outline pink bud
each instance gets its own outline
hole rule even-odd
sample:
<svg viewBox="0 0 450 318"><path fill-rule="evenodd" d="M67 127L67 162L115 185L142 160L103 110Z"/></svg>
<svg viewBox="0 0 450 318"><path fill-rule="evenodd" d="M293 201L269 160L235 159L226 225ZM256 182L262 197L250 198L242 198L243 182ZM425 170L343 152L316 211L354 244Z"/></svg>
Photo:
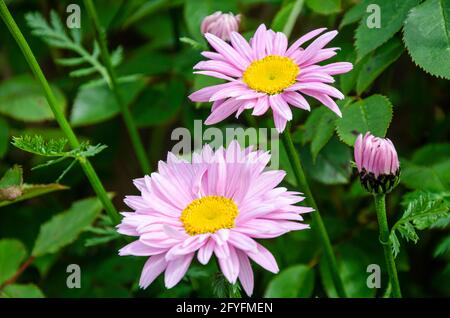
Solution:
<svg viewBox="0 0 450 318"><path fill-rule="evenodd" d="M215 35L225 41L229 41L230 39L231 32L238 32L239 28L240 20L240 15L236 15L236 16L231 13L225 14L220 11L215 12L215 13L204 18L201 25L201 31L203 34L208 33Z"/></svg>
<svg viewBox="0 0 450 318"><path fill-rule="evenodd" d="M376 137L368 132L364 136L361 134L358 136L354 146L354 154L355 160L358 170L360 173L364 170L368 173L373 173L376 178L381 175L396 175L400 166L396 150L390 139Z"/></svg>

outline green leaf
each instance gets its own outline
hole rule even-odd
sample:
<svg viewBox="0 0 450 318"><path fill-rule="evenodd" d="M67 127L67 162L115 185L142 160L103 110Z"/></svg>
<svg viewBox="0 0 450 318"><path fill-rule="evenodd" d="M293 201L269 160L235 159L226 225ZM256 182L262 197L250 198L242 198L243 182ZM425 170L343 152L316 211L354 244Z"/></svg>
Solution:
<svg viewBox="0 0 450 318"><path fill-rule="evenodd" d="M368 288L366 281L369 274L366 271L368 265L374 263L373 256L366 253L362 248L348 243L344 243L336 248L338 270L348 297L358 298L369 297L374 297L376 289ZM322 281L324 288L328 296L334 298L338 297L330 273L329 266L325 257L322 257L319 264L319 266Z"/></svg>
<svg viewBox="0 0 450 318"><path fill-rule="evenodd" d="M3 176L0 180L0 189L3 189L14 186L21 186L23 181L22 177L23 171L20 165L14 165L14 167L7 170Z"/></svg>
<svg viewBox="0 0 450 318"><path fill-rule="evenodd" d="M9 127L8 123L5 119L0 117L0 158L3 158L6 153L7 153L9 141Z"/></svg>
<svg viewBox="0 0 450 318"><path fill-rule="evenodd" d="M25 246L20 241L13 239L2 239L0 242L0 285L1 285L15 274L19 268L21 263L26 259L27 253Z"/></svg>
<svg viewBox="0 0 450 318"><path fill-rule="evenodd" d="M313 110L307 120L305 124L305 132L304 141L311 141L311 147L310 147L312 156L314 163L317 158L317 156L321 150L328 142L334 134L335 124L336 115L327 108L325 107L320 107Z"/></svg>
<svg viewBox="0 0 450 318"><path fill-rule="evenodd" d="M390 240L393 247L392 250L394 256L396 257L399 251L400 244L397 236L395 232L398 231L401 235L404 238L408 241L412 241L416 244L419 239L416 230L423 230L431 227L439 220L448 217L450 206L445 200L441 199L436 200L425 194L409 202L409 203L401 218L395 223L391 230Z"/></svg>
<svg viewBox="0 0 450 318"><path fill-rule="evenodd" d="M46 194L56 191L65 190L70 188L66 186L56 183L51 183L49 184L23 184L21 188L21 194L12 200L0 200L0 207L2 207L29 199Z"/></svg>
<svg viewBox="0 0 450 318"><path fill-rule="evenodd" d="M168 82L167 86L153 87L156 89L147 89L138 99L135 106L132 111L135 122L138 127L145 127L165 124L172 119L176 117L176 115L180 109L183 102L185 101L186 89L185 85L180 81L174 81L176 80Z"/></svg>
<svg viewBox="0 0 450 318"><path fill-rule="evenodd" d="M342 109L342 118L337 118L337 132L341 140L352 147L359 133L363 134L369 131L376 136L383 137L385 136L393 115L392 105L387 97L380 95L372 95L372 96L356 102L347 106Z"/></svg>
<svg viewBox="0 0 450 318"><path fill-rule="evenodd" d="M442 240L438 245L435 250L433 256L436 257L442 256L450 253L450 236L448 236Z"/></svg>
<svg viewBox="0 0 450 318"><path fill-rule="evenodd" d="M82 86L79 90L75 99L70 118L71 124L74 126L83 126L96 124L110 119L117 115L120 111L120 107L118 104L114 95L106 83L103 82L90 85ZM134 101L140 92L144 91L147 81L143 78L139 77L138 79L134 78L122 78L120 81L119 87L124 103L128 105Z"/></svg>
<svg viewBox="0 0 450 318"><path fill-rule="evenodd" d="M184 7L184 16L188 30L190 34L193 39L199 41L203 41L203 35L201 34L200 27L202 20L207 16L212 14L217 11L238 13L237 1L233 0L197 0L195 1L186 1Z"/></svg>
<svg viewBox="0 0 450 318"><path fill-rule="evenodd" d="M42 225L34 247L32 253L35 257L44 255L50 253L54 253L58 251L62 248L76 240L80 233L90 226L102 210L102 206L99 200L95 198L89 198L75 202L70 209L55 216Z"/></svg>
<svg viewBox="0 0 450 318"><path fill-rule="evenodd" d="M305 265L296 265L285 269L271 280L265 292L264 298L304 298L311 297L314 287L314 270Z"/></svg>
<svg viewBox="0 0 450 318"><path fill-rule="evenodd" d="M372 83L386 68L398 59L401 55L403 51L403 46L400 40L396 38L394 38L388 42L377 49L374 52L362 66L358 74L356 89L357 94L361 95Z"/></svg>
<svg viewBox="0 0 450 318"><path fill-rule="evenodd" d="M372 0L362 0L362 1L352 7L351 9L347 10L339 26L340 29L347 25L357 22L363 17L366 12L367 6Z"/></svg>
<svg viewBox="0 0 450 318"><path fill-rule="evenodd" d="M7 116L20 121L29 122L38 122L53 119L53 114L42 91L41 87L30 75L24 75L20 76L16 76L4 81L0 85L0 114ZM66 99L60 90L53 86L52 87L53 93L55 94L57 105L62 111L65 111L66 105Z"/></svg>
<svg viewBox="0 0 450 318"><path fill-rule="evenodd" d="M410 55L415 64L427 72L435 76L450 79L450 2L445 0L427 0L420 5L412 9L404 25L404 41Z"/></svg>
<svg viewBox="0 0 450 318"><path fill-rule="evenodd" d="M4 289L0 291L0 298L44 298L44 294L42 292L36 285L32 284L14 284L10 285L6 285Z"/></svg>
<svg viewBox="0 0 450 318"><path fill-rule="evenodd" d="M0 180L0 205L2 201L3 202L13 201L14 200L22 195L22 185L23 181L22 176L23 172L21 166L16 165L12 168L8 169L4 175Z"/></svg>
<svg viewBox="0 0 450 318"><path fill-rule="evenodd" d="M392 0L388 1L384 0L374 0L370 1L370 5L378 6L379 10L366 12L360 22L355 34L355 45L358 55L358 60L360 59L386 42L396 33L401 29L403 22L407 16L409 10L418 4L420 0ZM369 28L370 24L379 12L380 23L380 27Z"/></svg>
<svg viewBox="0 0 450 318"><path fill-rule="evenodd" d="M418 189L430 191L448 191L450 188L450 143L444 143L442 144L430 144L423 147L416 151L411 160L402 159L401 163L402 167L402 171L401 182L410 189Z"/></svg>
<svg viewBox="0 0 450 318"><path fill-rule="evenodd" d="M325 146L318 155L315 163L314 164L309 151L307 149L303 148L301 152L301 156L304 167L310 177L324 184L332 185L337 184L345 184L349 182L349 178L351 174L351 167L350 163L351 157L351 153L350 149L336 138L332 138Z"/></svg>
<svg viewBox="0 0 450 318"><path fill-rule="evenodd" d="M306 0L306 5L313 11L317 13L327 15L340 12L341 10L341 0L323 0L319 1L315 0Z"/></svg>
<svg viewBox="0 0 450 318"><path fill-rule="evenodd" d="M17 137L13 137L13 145L18 148L26 152L32 153L41 156L46 156L50 157L59 156L64 156L67 152L65 150L67 142L68 142L66 138L49 139L49 140L44 139L41 135L24 135Z"/></svg>
<svg viewBox="0 0 450 318"><path fill-rule="evenodd" d="M282 6L282 7L276 14L273 20L271 25L271 29L275 31L281 32L286 24L287 21L294 6L295 1L289 1L291 2L286 2L286 4Z"/></svg>

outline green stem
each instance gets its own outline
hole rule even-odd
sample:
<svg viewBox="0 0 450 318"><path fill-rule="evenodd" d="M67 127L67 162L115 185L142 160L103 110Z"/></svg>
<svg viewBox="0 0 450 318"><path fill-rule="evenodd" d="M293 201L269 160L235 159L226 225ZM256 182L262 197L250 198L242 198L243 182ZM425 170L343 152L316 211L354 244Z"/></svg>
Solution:
<svg viewBox="0 0 450 318"><path fill-rule="evenodd" d="M328 263L334 285L337 293L339 297L346 297L346 295L338 269L336 260L332 246L326 229L316 203L312 194L307 180L302 167L301 162L292 140L290 132L290 125L288 125L282 135L282 140L289 158L290 163L293 169L298 186L301 192L303 192L308 202L315 211L311 213L312 219L312 228L318 237L324 250L324 254Z"/></svg>
<svg viewBox="0 0 450 318"><path fill-rule="evenodd" d="M289 38L297 19L301 11L303 6L304 0L297 0L294 4L291 12L286 23L285 24L282 31L286 36L288 38Z"/></svg>
<svg viewBox="0 0 450 318"><path fill-rule="evenodd" d="M31 70L42 87L48 103L54 115L55 119L66 136L72 148L78 148L80 144L73 130L65 117L63 112L58 105L54 94L34 55L20 30L9 11L4 1L5 0L0 0L0 14L4 22L20 48ZM108 196L102 184L90 162L85 157L80 163L94 190L113 222L118 223L120 216Z"/></svg>
<svg viewBox="0 0 450 318"><path fill-rule="evenodd" d="M401 292L394 257L392 253L391 246L389 239L389 230L386 213L385 198L385 194L378 194L374 196L375 206L379 225L380 241L383 247L385 258L387 268L392 290L393 297L397 298L401 298Z"/></svg>
<svg viewBox="0 0 450 318"><path fill-rule="evenodd" d="M104 29L100 24L96 10L92 0L84 0L85 7L93 25L96 37L99 44L101 56L104 63L110 79L110 87L114 95L117 102L121 108L121 113L129 134L135 152L143 173L149 174L151 171L146 152L134 121L130 111L123 99L119 90L118 81L111 60L110 54L107 46L106 33Z"/></svg>

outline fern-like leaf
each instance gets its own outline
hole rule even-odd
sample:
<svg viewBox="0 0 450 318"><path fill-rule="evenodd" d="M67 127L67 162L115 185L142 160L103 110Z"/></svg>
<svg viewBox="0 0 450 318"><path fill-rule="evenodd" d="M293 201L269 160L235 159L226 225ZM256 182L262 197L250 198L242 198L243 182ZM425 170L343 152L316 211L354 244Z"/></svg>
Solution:
<svg viewBox="0 0 450 318"><path fill-rule="evenodd" d="M98 73L108 84L112 83L106 69L99 59L100 51L97 41L93 41L93 47L91 53L83 47L81 32L76 29L71 29L70 32L67 32L58 15L55 11L50 11L50 22L47 22L43 16L38 12L26 14L26 21L32 30L32 34L38 36L47 44L52 47L69 50L79 55L75 57L59 58L54 61L62 66L73 67L77 67L77 69L70 72L69 75L72 77L82 77ZM111 60L114 67L120 64L123 59L123 49L119 47L111 53Z"/></svg>
<svg viewBox="0 0 450 318"><path fill-rule="evenodd" d="M395 224L392 228L390 235L390 241L392 248L392 252L396 257L400 250L400 243L397 236L396 231L405 239L408 241L412 241L416 244L419 239L416 230L423 230L434 226L441 221L449 217L449 209L450 207L447 201L435 194L425 193L417 193L413 195L409 195L412 200L410 200L405 211L400 219Z"/></svg>

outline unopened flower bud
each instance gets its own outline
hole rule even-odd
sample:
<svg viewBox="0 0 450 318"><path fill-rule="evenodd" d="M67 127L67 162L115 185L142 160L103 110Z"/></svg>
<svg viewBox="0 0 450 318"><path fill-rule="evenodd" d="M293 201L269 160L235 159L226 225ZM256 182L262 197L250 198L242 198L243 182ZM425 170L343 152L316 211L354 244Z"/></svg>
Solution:
<svg viewBox="0 0 450 318"><path fill-rule="evenodd" d="M388 193L398 184L400 173L400 166L396 150L392 142L388 139L376 137L367 132L364 136L360 134L357 139L354 146L354 155L355 161L359 174L361 183L368 192L375 194Z"/></svg>
<svg viewBox="0 0 450 318"><path fill-rule="evenodd" d="M231 13L223 13L220 11L215 12L215 13L204 18L201 25L201 31L203 34L210 33L220 38L225 41L230 41L231 32L238 32L240 23L240 15L234 15Z"/></svg>

